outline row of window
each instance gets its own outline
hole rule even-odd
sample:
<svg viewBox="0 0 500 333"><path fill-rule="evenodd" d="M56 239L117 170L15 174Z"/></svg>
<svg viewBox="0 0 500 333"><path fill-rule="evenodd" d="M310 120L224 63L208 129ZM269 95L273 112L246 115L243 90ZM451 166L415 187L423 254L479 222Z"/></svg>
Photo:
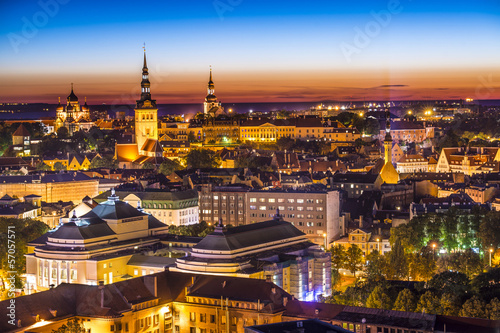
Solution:
<svg viewBox="0 0 500 333"><path fill-rule="evenodd" d="M288 206L287 208L286 206L286 210L291 211L297 210L298 211L304 211L304 207L301 206L297 207ZM258 209L261 210L276 210L276 206L259 206ZM314 207L308 206L310 207L305 207L306 212L307 211L314 211ZM257 210L257 206L253 205L250 205L249 208L251 210ZM278 206L279 211L285 211L285 206ZM316 211L322 211L325 209L322 207L316 207Z"/></svg>
<svg viewBox="0 0 500 333"><path fill-rule="evenodd" d="M296 199L290 198L286 199L282 198L275 199L277 198L268 198L266 202L266 198L258 198L258 202L265 203L263 202L275 203L277 199L277 203L282 203L286 202L291 203L312 203L321 204L325 201L322 199ZM257 198L251 198L248 200L252 203L257 202Z"/></svg>

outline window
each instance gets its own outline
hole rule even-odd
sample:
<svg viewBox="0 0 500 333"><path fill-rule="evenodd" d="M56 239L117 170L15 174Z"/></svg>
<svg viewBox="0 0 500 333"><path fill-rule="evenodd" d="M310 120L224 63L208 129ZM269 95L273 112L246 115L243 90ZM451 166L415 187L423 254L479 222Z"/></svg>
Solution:
<svg viewBox="0 0 500 333"><path fill-rule="evenodd" d="M294 203L295 200L293 199L288 199L288 201L287 199L288 203Z"/></svg>
<svg viewBox="0 0 500 333"><path fill-rule="evenodd" d="M297 203L304 203L304 199L297 199Z"/></svg>
<svg viewBox="0 0 500 333"><path fill-rule="evenodd" d="M259 206L259 210L266 210L266 206Z"/></svg>
<svg viewBox="0 0 500 333"><path fill-rule="evenodd" d="M210 323L215 323L215 315L210 315Z"/></svg>
<svg viewBox="0 0 500 333"><path fill-rule="evenodd" d="M192 322L196 322L196 313L194 312L190 312L190 321Z"/></svg>
<svg viewBox="0 0 500 333"><path fill-rule="evenodd" d="M190 327L190 333L196 333L196 327Z"/></svg>
<svg viewBox="0 0 500 333"><path fill-rule="evenodd" d="M263 202L262 203L266 201L266 199L264 198L259 198L259 202Z"/></svg>
<svg viewBox="0 0 500 333"><path fill-rule="evenodd" d="M110 331L113 332L115 331L115 325L111 325L110 327Z"/></svg>
<svg viewBox="0 0 500 333"><path fill-rule="evenodd" d="M206 314L200 314L200 322L205 323L206 321Z"/></svg>
<svg viewBox="0 0 500 333"><path fill-rule="evenodd" d="M249 210L255 210L258 208L256 206L252 205L251 204L249 208L251 209Z"/></svg>
<svg viewBox="0 0 500 333"><path fill-rule="evenodd" d="M268 202L271 203L275 203L276 201L276 199L274 198L269 198Z"/></svg>
<svg viewBox="0 0 500 333"><path fill-rule="evenodd" d="M255 203L257 201L256 198L250 198L250 201L251 203Z"/></svg>

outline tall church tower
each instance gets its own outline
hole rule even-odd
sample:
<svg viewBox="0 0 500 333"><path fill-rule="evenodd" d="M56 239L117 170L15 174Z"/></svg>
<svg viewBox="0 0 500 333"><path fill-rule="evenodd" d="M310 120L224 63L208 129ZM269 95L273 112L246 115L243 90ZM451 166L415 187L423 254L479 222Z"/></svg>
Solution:
<svg viewBox="0 0 500 333"><path fill-rule="evenodd" d="M208 114L212 112L214 116L217 113L222 113L223 109L220 102L217 102L217 98L214 93L215 93L215 89L213 80L212 79L212 69L210 66L210 74L207 91L207 95L205 99L204 106L204 114Z"/></svg>
<svg viewBox="0 0 500 333"><path fill-rule="evenodd" d="M392 165L392 138L390 132L390 118L388 115L386 118L386 133L384 141L384 162L387 163L391 163Z"/></svg>
<svg viewBox="0 0 500 333"><path fill-rule="evenodd" d="M140 100L136 100L135 117L135 139L139 150L141 150L146 140L151 139L158 140L158 126L156 101L151 99L150 85L148 69L146 59L146 52L144 48L144 62L142 70L141 93Z"/></svg>
<svg viewBox="0 0 500 333"><path fill-rule="evenodd" d="M387 112L386 121L386 133L384 141L384 165L380 171L380 175L383 181L388 184L397 184L399 180L399 175L394 167L392 163L392 138L390 132L390 114L391 113Z"/></svg>

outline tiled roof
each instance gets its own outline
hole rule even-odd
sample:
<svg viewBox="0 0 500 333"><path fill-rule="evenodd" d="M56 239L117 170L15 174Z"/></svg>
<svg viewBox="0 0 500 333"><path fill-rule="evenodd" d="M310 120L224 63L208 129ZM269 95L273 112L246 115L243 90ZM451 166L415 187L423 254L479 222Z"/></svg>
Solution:
<svg viewBox="0 0 500 333"><path fill-rule="evenodd" d="M15 136L30 136L30 135L29 131L25 128L23 124L22 123L12 135Z"/></svg>

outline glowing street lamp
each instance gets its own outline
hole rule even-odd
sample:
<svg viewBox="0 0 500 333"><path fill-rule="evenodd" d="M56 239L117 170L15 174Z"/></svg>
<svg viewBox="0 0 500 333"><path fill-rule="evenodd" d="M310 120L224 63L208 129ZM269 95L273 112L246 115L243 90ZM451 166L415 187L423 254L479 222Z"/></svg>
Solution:
<svg viewBox="0 0 500 333"><path fill-rule="evenodd" d="M491 258L493 250L491 247L489 250L489 265L491 268L492 262L492 256Z"/></svg>
<svg viewBox="0 0 500 333"><path fill-rule="evenodd" d="M434 243L432 243L433 253L434 261L435 259L435 252L436 244Z"/></svg>
<svg viewBox="0 0 500 333"><path fill-rule="evenodd" d="M377 240L377 250L379 253L380 255L380 238L375 239Z"/></svg>

